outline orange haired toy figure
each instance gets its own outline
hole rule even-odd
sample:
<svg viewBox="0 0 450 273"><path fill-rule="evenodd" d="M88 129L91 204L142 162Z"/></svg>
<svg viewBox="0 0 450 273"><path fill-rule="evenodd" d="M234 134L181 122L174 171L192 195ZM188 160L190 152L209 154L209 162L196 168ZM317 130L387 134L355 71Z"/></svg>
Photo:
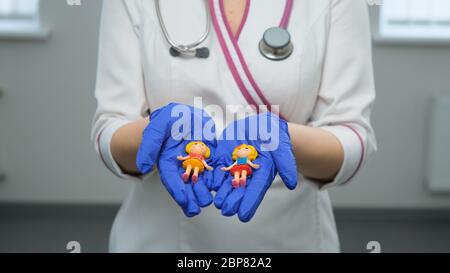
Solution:
<svg viewBox="0 0 450 273"><path fill-rule="evenodd" d="M184 182L188 181L192 171L193 171L192 178L191 178L194 183L198 181L198 175L202 173L205 168L210 171L214 169L210 166L209 166L205 160L210 157L210 150L204 142L198 141L194 141L189 143L186 147L186 151L188 155L183 157L181 155L177 157L178 160L183 161L182 166L186 170L184 174L183 172L182 178Z"/></svg>
<svg viewBox="0 0 450 273"><path fill-rule="evenodd" d="M257 158L258 154L257 150L253 146L245 144L241 145L237 146L234 150L232 154L232 158L234 162L231 166L220 168L224 171L230 171L231 174L234 175L234 179L232 181L232 185L235 189L240 186L246 186L247 178L248 176L252 175L252 168L257 169L261 166L252 162Z"/></svg>

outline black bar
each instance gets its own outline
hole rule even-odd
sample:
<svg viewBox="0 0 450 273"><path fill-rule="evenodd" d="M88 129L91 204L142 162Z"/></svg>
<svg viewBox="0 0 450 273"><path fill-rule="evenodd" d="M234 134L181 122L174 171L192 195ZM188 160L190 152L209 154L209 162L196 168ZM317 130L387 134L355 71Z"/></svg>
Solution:
<svg viewBox="0 0 450 273"><path fill-rule="evenodd" d="M278 253L258 254L251 253L227 254L218 253L210 254L181 254L176 254L0 254L0 263L3 268L14 268L14 272L19 272L24 267L29 267L35 270L39 268L47 270L56 269L68 269L80 272L90 272L94 269L102 270L103 273L106 268L113 268L115 272L210 272L310 272L321 271L325 269L336 270L337 268L352 269L363 272L367 270L383 272L396 266L402 269L409 268L417 268L423 264L430 269L440 265L445 266L450 257L448 254L308 254L282 254Z"/></svg>

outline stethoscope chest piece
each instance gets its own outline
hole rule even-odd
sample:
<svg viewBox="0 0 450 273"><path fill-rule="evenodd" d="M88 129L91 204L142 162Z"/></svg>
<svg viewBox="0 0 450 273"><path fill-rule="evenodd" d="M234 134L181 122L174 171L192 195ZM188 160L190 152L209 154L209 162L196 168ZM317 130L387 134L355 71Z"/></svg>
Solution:
<svg viewBox="0 0 450 273"><path fill-rule="evenodd" d="M262 55L268 59L278 61L286 59L292 54L294 49L289 32L285 29L280 27L273 27L266 30L259 44L259 49Z"/></svg>

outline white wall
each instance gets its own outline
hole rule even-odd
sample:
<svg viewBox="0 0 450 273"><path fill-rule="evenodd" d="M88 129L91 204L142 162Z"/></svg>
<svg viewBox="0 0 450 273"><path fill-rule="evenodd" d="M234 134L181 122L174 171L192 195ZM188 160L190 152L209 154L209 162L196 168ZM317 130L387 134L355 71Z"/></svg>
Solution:
<svg viewBox="0 0 450 273"><path fill-rule="evenodd" d="M53 28L51 39L44 42L8 42L0 41L0 85L5 91L4 97L0 99L0 167L8 174L8 179L0 185L0 201L53 202L116 202L122 198L127 184L117 179L106 171L97 157L89 138L91 121L95 105L93 94L95 79L98 26L101 3L99 0L82 1L82 7L69 7L64 0L42 0L43 19Z"/></svg>
<svg viewBox="0 0 450 273"><path fill-rule="evenodd" d="M93 98L95 74L98 24L101 4L100 0L83 1L82 7L70 7L60 0L43 0L43 17L53 28L53 34L50 40L45 42L10 42L0 41L0 88L5 89L5 96L0 99L0 167L9 175L8 180L0 184L0 202L100 202L104 203L119 202L126 192L127 182L120 181L107 172L98 159L89 140L90 124L95 105ZM332 190L332 201L339 207L428 207L450 208L450 195L431 195L427 193L424 181L427 121L429 101L433 94L450 94L450 47L413 47L376 45L374 49L374 59L378 97L373 117L373 122L377 133L380 150L359 177L349 186Z"/></svg>
<svg viewBox="0 0 450 273"><path fill-rule="evenodd" d="M332 199L336 205L347 207L379 207L450 208L450 195L432 195L427 191L425 179L425 165L426 161L428 120L430 112L430 100L437 95L450 95L450 46L408 46L375 44L373 54L377 92L377 99L372 121L376 131L379 147L379 151L357 179L348 186L332 190ZM373 25L376 25L376 8L371 8ZM450 116L449 123L442 126L450 126Z"/></svg>

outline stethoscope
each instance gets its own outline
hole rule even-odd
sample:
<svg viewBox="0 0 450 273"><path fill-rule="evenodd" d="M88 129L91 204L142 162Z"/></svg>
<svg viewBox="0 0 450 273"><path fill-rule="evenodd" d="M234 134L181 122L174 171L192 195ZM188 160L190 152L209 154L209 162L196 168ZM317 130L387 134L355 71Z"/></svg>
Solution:
<svg viewBox="0 0 450 273"><path fill-rule="evenodd" d="M270 28L265 31L259 45L259 50L262 56L270 60L278 61L287 59L293 52L294 48L292 43L290 34L287 29L287 24L289 20L291 8L292 10L293 0L286 0L286 7L282 22L279 26ZM199 46L205 41L209 35L211 30L211 17L207 1L205 4L205 8L207 16L206 29L203 35L194 43L184 45L178 44L172 39L166 28L161 11L159 0L155 0L155 7L158 19L164 36L170 46L170 54L174 57L184 56L189 57L208 58L210 54L209 48Z"/></svg>

